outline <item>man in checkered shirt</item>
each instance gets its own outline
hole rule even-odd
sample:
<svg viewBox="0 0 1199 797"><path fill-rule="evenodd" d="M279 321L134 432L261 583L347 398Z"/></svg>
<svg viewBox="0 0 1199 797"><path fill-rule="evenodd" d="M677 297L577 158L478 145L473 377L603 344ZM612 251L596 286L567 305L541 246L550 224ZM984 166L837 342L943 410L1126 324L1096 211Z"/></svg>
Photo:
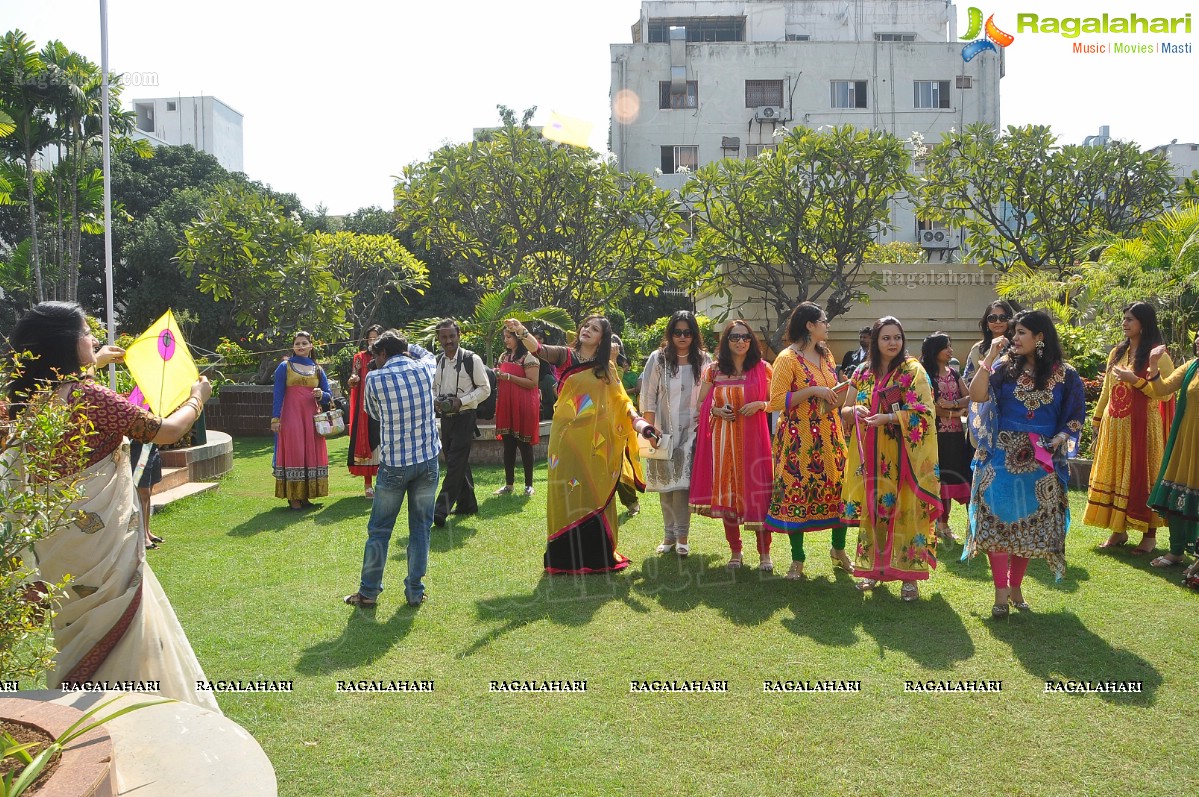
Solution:
<svg viewBox="0 0 1199 797"><path fill-rule="evenodd" d="M427 599L422 579L426 572L439 472L438 455L441 447L434 408L434 380L436 361L430 353L415 345L410 346L405 339L394 331L386 331L377 340L372 348L378 367L369 373L364 384L364 401L366 412L380 423L380 464L370 518L359 591L343 599L348 604L364 608L374 607L383 588L382 581L390 538L406 495L408 499L409 540L407 549L408 575L404 582L408 606L417 607Z"/></svg>

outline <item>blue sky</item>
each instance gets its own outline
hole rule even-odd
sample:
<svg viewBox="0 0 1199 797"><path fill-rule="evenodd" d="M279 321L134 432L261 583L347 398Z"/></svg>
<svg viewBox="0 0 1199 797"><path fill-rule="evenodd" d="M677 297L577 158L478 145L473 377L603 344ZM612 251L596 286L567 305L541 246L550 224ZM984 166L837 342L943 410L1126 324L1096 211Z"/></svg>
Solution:
<svg viewBox="0 0 1199 797"><path fill-rule="evenodd" d="M519 109L537 105L539 123L553 110L593 122L592 147L606 151L610 42L627 42L641 5L633 0L582 3L523 0L519 2L400 3L347 0L335 3L213 0L179 5L143 0L109 0L111 68L147 85L131 87L125 97L211 94L245 115L245 167L250 176L299 195L308 208L323 202L333 214L390 202L391 176L445 142L467 140L473 127L495 124L497 102ZM1199 50L1199 7L1190 33L1133 37L1085 36L1072 40L1049 34L1020 34L1007 52L1007 73L1001 84L1003 124L1049 123L1064 142L1079 142L1106 123L1114 136L1147 145L1199 141L1199 105L1190 99L1190 85L1199 65L1199 55L1082 55L1071 52L1073 42L1188 42ZM3 29L21 28L40 45L53 37L99 62L99 0L1 0ZM1059 16L1181 16L1189 5L1176 0L1115 1L1043 0L974 1L1004 29L1014 34L1017 11ZM961 32L965 33L968 1L957 4Z"/></svg>

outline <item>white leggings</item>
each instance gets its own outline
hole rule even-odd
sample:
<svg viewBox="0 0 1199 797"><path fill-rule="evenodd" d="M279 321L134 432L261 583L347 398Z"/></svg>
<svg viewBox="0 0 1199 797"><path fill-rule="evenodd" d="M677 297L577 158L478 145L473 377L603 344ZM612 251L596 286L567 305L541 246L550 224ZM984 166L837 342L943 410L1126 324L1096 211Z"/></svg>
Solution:
<svg viewBox="0 0 1199 797"><path fill-rule="evenodd" d="M688 537L691 517L688 504L689 492L688 488L666 492L659 493L664 521L664 539L668 542L674 542L679 538Z"/></svg>

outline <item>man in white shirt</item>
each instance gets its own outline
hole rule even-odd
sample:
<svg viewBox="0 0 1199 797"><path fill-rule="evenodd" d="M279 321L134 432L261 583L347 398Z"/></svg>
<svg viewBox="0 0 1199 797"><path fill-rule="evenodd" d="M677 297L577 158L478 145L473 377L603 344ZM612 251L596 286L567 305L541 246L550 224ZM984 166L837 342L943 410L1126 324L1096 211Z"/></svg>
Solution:
<svg viewBox="0 0 1199 797"><path fill-rule="evenodd" d="M451 319L443 319L435 329L443 353L438 355L434 386L437 397L437 413L441 420L442 445L446 462L446 472L436 502L433 520L435 526L444 527L448 514L475 515L478 510L469 458L472 444L477 433L476 407L490 395L491 387L482 359L459 345L460 332L457 323Z"/></svg>

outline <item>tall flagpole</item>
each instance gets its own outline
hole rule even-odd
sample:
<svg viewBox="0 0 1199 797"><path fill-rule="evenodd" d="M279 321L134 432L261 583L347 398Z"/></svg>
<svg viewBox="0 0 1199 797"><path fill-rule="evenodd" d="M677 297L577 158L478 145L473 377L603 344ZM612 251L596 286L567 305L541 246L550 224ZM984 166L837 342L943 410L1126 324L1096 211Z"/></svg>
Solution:
<svg viewBox="0 0 1199 797"><path fill-rule="evenodd" d="M103 199L106 308L109 345L115 345L115 326L113 272L113 251L111 217L111 161L110 102L108 40L107 0L99 0L101 40L102 100L102 153ZM114 363L110 363L109 368L110 387L116 390L116 372Z"/></svg>

